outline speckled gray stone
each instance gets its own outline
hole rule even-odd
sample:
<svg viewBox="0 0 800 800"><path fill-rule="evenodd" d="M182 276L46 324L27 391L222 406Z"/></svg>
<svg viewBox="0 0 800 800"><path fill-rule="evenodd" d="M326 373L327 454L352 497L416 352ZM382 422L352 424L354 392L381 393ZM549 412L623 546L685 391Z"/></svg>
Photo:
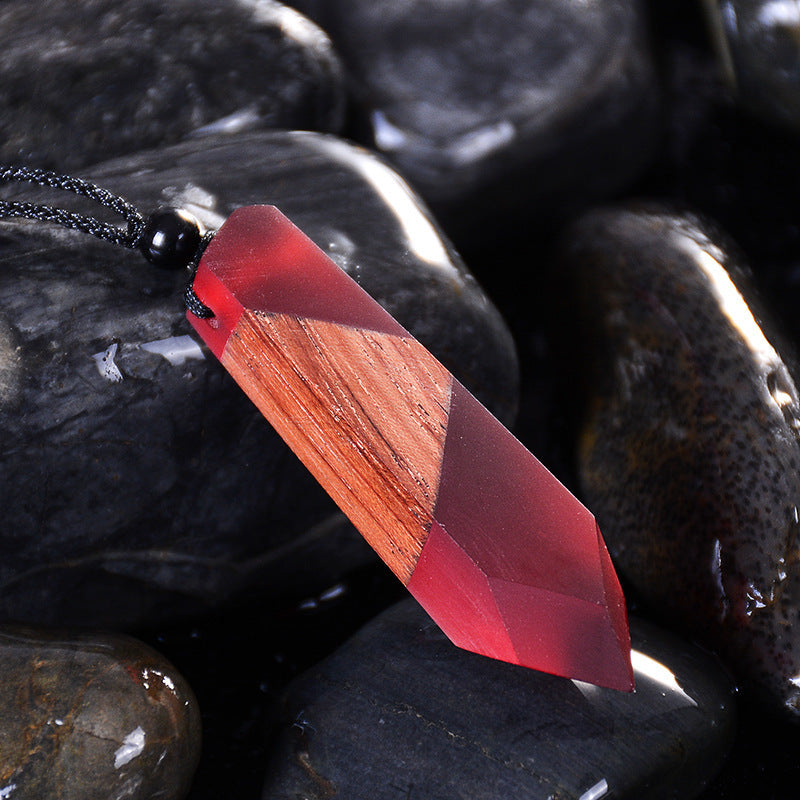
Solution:
<svg viewBox="0 0 800 800"><path fill-rule="evenodd" d="M0 505L5 519L0 534L0 619L111 625L156 624L172 616L218 606L245 589L273 596L301 596L321 591L339 579L343 571L376 558L210 354L192 340L180 299L187 277L154 269L138 255L76 232L25 221L0 223ZM208 138L128 158L93 169L90 176L146 211L162 203L182 205L214 228L238 205L267 201L278 206L432 350L499 416L509 421L517 404L518 376L514 347L505 324L417 199L392 171L373 156L338 139L317 134L253 133ZM86 202L61 193L58 203L87 211ZM33 188L21 186L20 193L33 198Z"/></svg>
<svg viewBox="0 0 800 800"><path fill-rule="evenodd" d="M137 0L3 0L0 11L0 162L19 162L66 171L140 149L177 142L191 132L261 127L340 131L344 114L344 90L341 66L325 34L307 18L273 0L172 0L168 3Z"/></svg>
<svg viewBox="0 0 800 800"><path fill-rule="evenodd" d="M579 449L584 498L596 515L618 569L656 613L722 652L753 700L800 721L800 551L798 513L800 506L800 406L792 357L765 309L757 303L727 237L694 217L654 207L612 209L590 213L565 232L558 269L574 286L568 297L584 352L576 362L584 372L587 414Z"/></svg>
<svg viewBox="0 0 800 800"><path fill-rule="evenodd" d="M505 800L510 798L575 800L606 797L638 799L695 797L720 766L734 734L735 712L731 683L716 662L705 653L635 619L631 626L636 693L603 689L477 656L454 647L413 600L404 601L379 616L332 656L290 685L285 701L286 726L267 770L263 800L346 798L350 800L395 800L418 797L432 800Z"/></svg>

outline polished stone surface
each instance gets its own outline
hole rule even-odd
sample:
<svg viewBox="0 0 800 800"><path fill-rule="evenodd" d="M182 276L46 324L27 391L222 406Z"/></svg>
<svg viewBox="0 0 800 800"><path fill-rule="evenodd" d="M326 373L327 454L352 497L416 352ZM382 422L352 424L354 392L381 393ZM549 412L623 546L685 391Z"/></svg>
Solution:
<svg viewBox="0 0 800 800"><path fill-rule="evenodd" d="M60 800L109 800L113 798L181 800L187 792L200 754L200 715L194 695L180 674L156 652L132 639L116 635L52 632L0 626L0 796L17 800L56 798Z"/></svg>
<svg viewBox="0 0 800 800"><path fill-rule="evenodd" d="M296 0L295 5L310 15L328 32L343 60L357 113L361 118L360 139L386 155L424 196L459 242L485 239L485 226L528 221L533 214L548 216L625 187L640 174L657 145L659 90L647 40L643 7L637 2L567 3L550 0L524 0L512 3L487 0Z"/></svg>
<svg viewBox="0 0 800 800"><path fill-rule="evenodd" d="M577 368L583 369L586 417L579 445L580 469L585 499L597 516L618 569L652 611L718 649L751 695L776 712L800 717L800 635L794 622L800 613L800 551L797 539L800 502L800 407L791 348L783 341L739 267L736 250L720 232L696 218L657 208L628 207L589 213L565 232L558 269L573 286L566 296L579 316Z"/></svg>
<svg viewBox="0 0 800 800"><path fill-rule="evenodd" d="M179 299L187 278L152 268L140 256L77 233L26 221L0 224L0 387L0 502L6 522L0 534L0 617L19 620L113 625L156 624L165 618L220 606L243 590L297 597L335 584L345 569L369 562L373 555L218 364L192 337ZM127 197L146 212L162 203L180 205L214 228L239 204L276 203L503 419L514 417L519 380L514 348L505 324L418 200L393 172L371 155L336 138L313 134L253 133L207 138L97 167L89 176ZM85 202L63 195L58 202L86 211Z"/></svg>
<svg viewBox="0 0 800 800"><path fill-rule="evenodd" d="M274 0L174 0L168 4L134 0L46 0L33 4L24 0L4 0L0 10L0 160L66 171L147 147L175 143L190 134L253 128L291 128L340 131L344 117L344 89L341 65L324 33L306 18Z"/></svg>
<svg viewBox="0 0 800 800"><path fill-rule="evenodd" d="M284 704L285 727L267 771L264 800L346 797L355 800L386 800L407 797L501 800L512 797L539 798L643 798L695 797L719 767L732 739L735 715L730 680L710 656L649 625L634 620L631 627L637 688L633 694L602 689L469 654L453 647L413 600L406 600L379 616L332 656L290 685Z"/></svg>

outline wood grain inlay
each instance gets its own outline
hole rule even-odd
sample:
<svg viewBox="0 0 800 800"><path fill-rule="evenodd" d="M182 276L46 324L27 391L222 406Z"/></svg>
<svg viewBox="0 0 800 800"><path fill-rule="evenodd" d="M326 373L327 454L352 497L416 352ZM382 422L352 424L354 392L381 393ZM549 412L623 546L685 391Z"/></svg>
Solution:
<svg viewBox="0 0 800 800"><path fill-rule="evenodd" d="M452 379L449 373L417 340L320 321L245 310L230 338L220 360L256 405L404 584L410 579L429 531L438 488L449 409Z"/></svg>

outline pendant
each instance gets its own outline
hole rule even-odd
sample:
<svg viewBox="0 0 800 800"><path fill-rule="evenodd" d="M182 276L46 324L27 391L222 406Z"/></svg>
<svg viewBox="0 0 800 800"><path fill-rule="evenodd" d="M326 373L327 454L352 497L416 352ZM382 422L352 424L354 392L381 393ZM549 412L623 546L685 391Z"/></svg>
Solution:
<svg viewBox="0 0 800 800"><path fill-rule="evenodd" d="M414 597L457 646L504 661L621 690L633 689L629 634L623 594L598 527L590 512L418 342L275 207L253 206L237 209L214 236L201 258L193 284L194 293L215 315L204 320L188 312L189 321L235 380Z"/></svg>

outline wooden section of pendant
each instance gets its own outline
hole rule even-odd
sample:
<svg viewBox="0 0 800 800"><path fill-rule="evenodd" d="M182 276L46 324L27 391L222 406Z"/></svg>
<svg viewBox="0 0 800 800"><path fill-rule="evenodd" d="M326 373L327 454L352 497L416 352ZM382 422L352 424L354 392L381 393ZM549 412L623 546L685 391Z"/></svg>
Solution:
<svg viewBox="0 0 800 800"><path fill-rule="evenodd" d="M286 442L405 585L411 577L432 524L446 431L451 376L415 339L348 327L330 322L245 310L228 340L220 360Z"/></svg>
<svg viewBox="0 0 800 800"><path fill-rule="evenodd" d="M229 372L396 575L455 643L478 653L615 688L631 689L633 678L624 598L593 517L436 359L274 207L250 207L237 210L216 235L201 259L193 285L198 298L213 310L213 319L189 319Z"/></svg>

